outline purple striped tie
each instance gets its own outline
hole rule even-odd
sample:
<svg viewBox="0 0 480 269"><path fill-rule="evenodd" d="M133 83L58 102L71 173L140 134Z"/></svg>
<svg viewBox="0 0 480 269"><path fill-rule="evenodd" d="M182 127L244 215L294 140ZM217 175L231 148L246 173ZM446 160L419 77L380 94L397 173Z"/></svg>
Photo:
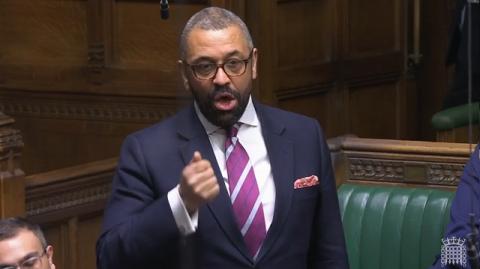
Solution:
<svg viewBox="0 0 480 269"><path fill-rule="evenodd" d="M263 209L253 168L246 151L238 140L237 134L239 127L235 125L231 129L229 133L227 131L227 138L225 144L226 163L231 201L238 225L244 238L245 243L253 258L256 259L261 246L266 234L266 229Z"/></svg>

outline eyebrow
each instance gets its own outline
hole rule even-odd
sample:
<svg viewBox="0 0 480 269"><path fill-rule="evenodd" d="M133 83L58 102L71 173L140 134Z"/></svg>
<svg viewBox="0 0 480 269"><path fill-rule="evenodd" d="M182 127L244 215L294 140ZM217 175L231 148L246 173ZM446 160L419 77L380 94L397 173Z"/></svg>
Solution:
<svg viewBox="0 0 480 269"><path fill-rule="evenodd" d="M17 264L19 264L26 261L27 260L38 255L38 252L30 252L18 261L17 260ZM0 264L0 269L14 267L16 268L17 265L11 264Z"/></svg>
<svg viewBox="0 0 480 269"><path fill-rule="evenodd" d="M207 56L202 56L200 57L195 59L191 62L194 63L204 61L208 61L215 62L215 59L212 58ZM228 59L234 56L242 56L242 54L239 50L235 50L229 53L228 53L224 59Z"/></svg>

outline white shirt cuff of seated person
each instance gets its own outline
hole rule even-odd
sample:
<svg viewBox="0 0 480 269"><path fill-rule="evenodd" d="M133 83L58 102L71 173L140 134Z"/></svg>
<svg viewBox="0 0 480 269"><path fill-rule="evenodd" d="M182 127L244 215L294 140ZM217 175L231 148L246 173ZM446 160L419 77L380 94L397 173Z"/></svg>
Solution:
<svg viewBox="0 0 480 269"><path fill-rule="evenodd" d="M187 235L191 234L195 232L198 226L198 210L193 213L191 217L189 214L180 196L179 191L179 184L176 187L169 191L167 197L176 223L179 230L182 235Z"/></svg>

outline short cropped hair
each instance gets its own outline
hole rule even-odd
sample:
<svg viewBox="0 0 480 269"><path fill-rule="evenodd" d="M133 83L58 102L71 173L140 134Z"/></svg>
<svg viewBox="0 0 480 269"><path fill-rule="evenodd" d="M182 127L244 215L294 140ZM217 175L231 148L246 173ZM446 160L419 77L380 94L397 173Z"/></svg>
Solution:
<svg viewBox="0 0 480 269"><path fill-rule="evenodd" d="M9 218L0 220L0 241L12 238L19 234L23 230L27 230L32 232L39 240L43 248L47 248L47 242L43 233L39 225L33 223L23 218L19 217Z"/></svg>
<svg viewBox="0 0 480 269"><path fill-rule="evenodd" d="M227 28L231 26L236 26L240 28L243 34L246 39L249 49L253 49L253 41L250 33L246 25L241 18L236 15L230 11L222 8L216 7L209 7L201 10L195 14L189 19L184 28L180 37L180 54L181 59L185 59L186 55L187 47L187 38L190 33L193 29L198 28L204 30L221 30Z"/></svg>

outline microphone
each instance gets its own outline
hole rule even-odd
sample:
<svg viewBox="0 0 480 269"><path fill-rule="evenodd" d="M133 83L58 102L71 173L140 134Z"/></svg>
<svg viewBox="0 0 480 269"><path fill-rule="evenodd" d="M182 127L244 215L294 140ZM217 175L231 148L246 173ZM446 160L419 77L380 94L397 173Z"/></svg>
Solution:
<svg viewBox="0 0 480 269"><path fill-rule="evenodd" d="M165 20L169 18L169 5L168 0L160 0L161 14L161 19L163 19Z"/></svg>

